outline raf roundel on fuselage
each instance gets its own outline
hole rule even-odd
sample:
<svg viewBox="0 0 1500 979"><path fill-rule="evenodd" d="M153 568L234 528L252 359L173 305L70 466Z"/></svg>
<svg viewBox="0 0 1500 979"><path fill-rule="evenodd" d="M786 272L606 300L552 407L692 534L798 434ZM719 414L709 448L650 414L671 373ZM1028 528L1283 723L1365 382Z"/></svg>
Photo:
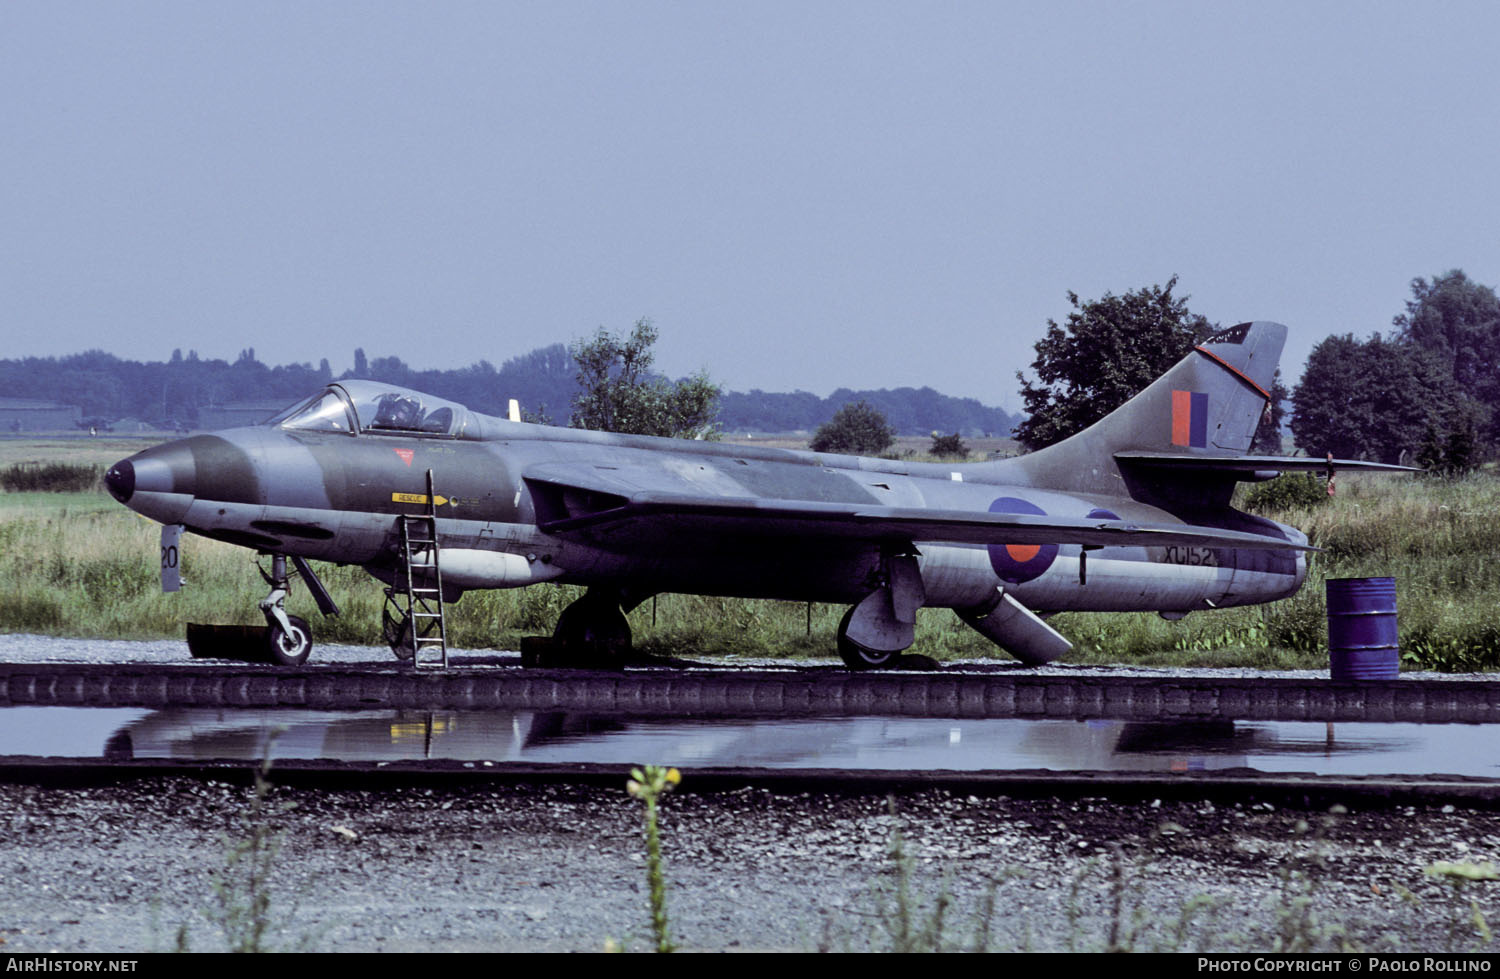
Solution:
<svg viewBox="0 0 1500 979"><path fill-rule="evenodd" d="M1019 584L1038 578L1050 567L1057 556L1059 550L1057 544L994 544L987 547L990 562L997 576L1003 581L1013 584ZM1026 500L1014 497L999 497L989 507L989 512L1014 514L1045 515L1045 511L1040 507Z"/></svg>

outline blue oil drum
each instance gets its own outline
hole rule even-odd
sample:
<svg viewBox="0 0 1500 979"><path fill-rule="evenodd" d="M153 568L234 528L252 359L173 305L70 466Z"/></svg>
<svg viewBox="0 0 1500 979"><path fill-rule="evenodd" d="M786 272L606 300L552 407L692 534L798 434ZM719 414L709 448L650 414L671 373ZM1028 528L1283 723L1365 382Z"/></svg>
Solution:
<svg viewBox="0 0 1500 979"><path fill-rule="evenodd" d="M1391 577L1327 579L1326 589L1331 678L1337 681L1395 680L1399 674L1399 652L1395 579Z"/></svg>

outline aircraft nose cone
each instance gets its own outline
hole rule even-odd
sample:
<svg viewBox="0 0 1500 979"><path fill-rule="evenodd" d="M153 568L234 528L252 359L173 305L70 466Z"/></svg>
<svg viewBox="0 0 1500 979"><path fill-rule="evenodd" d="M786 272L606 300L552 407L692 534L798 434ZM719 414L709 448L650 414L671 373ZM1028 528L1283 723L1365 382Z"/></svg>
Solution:
<svg viewBox="0 0 1500 979"><path fill-rule="evenodd" d="M104 480L106 487L112 496L119 502L123 504L128 503L135 490L135 470L130 460L122 460L111 467L105 475Z"/></svg>
<svg viewBox="0 0 1500 979"><path fill-rule="evenodd" d="M191 496L195 493L196 473L195 457L190 446L182 442L175 442L145 450L126 461L132 468L135 493L153 493Z"/></svg>
<svg viewBox="0 0 1500 979"><path fill-rule="evenodd" d="M113 465L105 476L105 486L115 499L141 514L163 523L180 523L193 501L197 479L195 459L191 446L179 441L148 449Z"/></svg>

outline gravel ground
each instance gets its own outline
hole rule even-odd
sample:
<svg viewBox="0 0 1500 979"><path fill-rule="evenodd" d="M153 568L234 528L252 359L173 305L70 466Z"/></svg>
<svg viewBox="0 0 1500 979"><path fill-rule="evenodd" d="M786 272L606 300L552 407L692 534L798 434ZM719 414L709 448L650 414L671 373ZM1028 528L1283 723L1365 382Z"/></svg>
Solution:
<svg viewBox="0 0 1500 979"><path fill-rule="evenodd" d="M1471 899L1493 920L1500 883L1470 883L1463 892L1424 871L1439 861L1482 863L1500 858L1500 814L1444 805L1305 810L1255 801L1036 799L930 790L895 795L775 792L760 788L695 792L690 772L682 790L665 800L664 826L673 932L687 950L789 950L891 948L897 919L890 843L898 826L909 856L912 921L925 924L940 890L951 895L941 933L951 946L1041 950L1102 949L1111 941L1137 949L1270 950L1279 946L1428 951L1474 947ZM611 939L641 951L650 946L639 806L619 788L538 784L384 788L380 790L277 788L262 820L281 845L271 875L269 945L343 951L601 950ZM250 838L251 791L185 776L89 786L0 785L0 952L171 950L183 925L192 950L220 950L226 945L213 884L234 843ZM188 659L182 642L124 643L7 636L7 660L43 662L180 662ZM384 650L344 647L321 659L338 665L389 660ZM241 886L230 902L243 907L248 892Z"/></svg>
<svg viewBox="0 0 1500 979"><path fill-rule="evenodd" d="M1270 950L1282 944L1408 951L1473 947L1467 898L1423 871L1436 861L1487 861L1500 854L1500 815L1441 806L1311 813L1252 803L979 797L934 790L901 795L779 794L760 788L694 793L689 784L666 801L663 827L673 932L686 950L789 950L889 948L895 908L889 846L898 823L912 861L913 920L924 923L944 882L952 896L942 933L954 946L1046 950L1105 948L1113 920L1138 933L1120 940L1134 948ZM618 789L528 784L504 786L347 790L275 789L267 822L282 840L272 877L269 944L341 951L600 951L611 938L640 951L649 946L639 807ZM181 925L193 950L223 949L211 872L224 866L230 839L246 839L251 792L243 787L186 778L156 778L101 788L0 785L0 938L2 951L170 951ZM1496 885L1480 883L1469 890L1493 919ZM986 937L980 926L992 894L993 914Z"/></svg>

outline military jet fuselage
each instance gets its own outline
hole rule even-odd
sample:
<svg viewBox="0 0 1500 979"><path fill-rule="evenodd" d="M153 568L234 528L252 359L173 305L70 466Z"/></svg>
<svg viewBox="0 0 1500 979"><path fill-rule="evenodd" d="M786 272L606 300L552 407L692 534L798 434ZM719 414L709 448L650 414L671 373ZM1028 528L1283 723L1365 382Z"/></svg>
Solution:
<svg viewBox="0 0 1500 979"><path fill-rule="evenodd" d="M1313 465L1309 460L1243 456L1262 410L1285 328L1258 322L1219 333L1124 407L1080 435L1029 456L972 464L919 463L554 428L482 415L442 399L370 381L342 381L262 425L196 436L146 450L112 467L105 480L116 499L154 520L278 557L360 565L395 589L437 575L416 564L408 537L413 521L431 520L445 601L469 589L515 587L551 581L589 586L587 594L562 614L556 638L562 642L629 639L624 610L659 592L678 592L849 604L839 632L840 653L853 668L883 665L912 643L916 609L944 606L1026 662L1046 662L1070 647L1040 616L1062 610L1151 610L1174 618L1195 610L1265 602L1294 594L1306 576L1306 538L1298 531L1230 508L1235 482ZM264 607L273 632L306 631L304 622L284 614L285 580L275 581ZM311 637L283 634L280 661L300 662ZM411 650L408 623L387 621L387 638L400 655Z"/></svg>

